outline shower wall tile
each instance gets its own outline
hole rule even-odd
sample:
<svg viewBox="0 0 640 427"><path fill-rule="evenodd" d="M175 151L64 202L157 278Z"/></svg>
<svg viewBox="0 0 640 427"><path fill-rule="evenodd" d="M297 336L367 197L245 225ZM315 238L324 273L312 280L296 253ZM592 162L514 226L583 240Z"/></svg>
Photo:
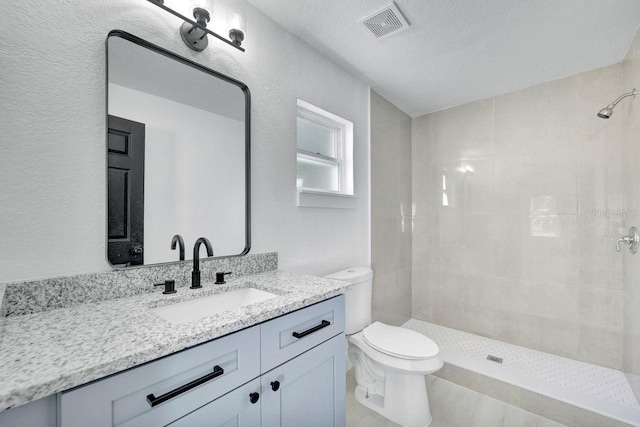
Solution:
<svg viewBox="0 0 640 427"><path fill-rule="evenodd" d="M496 320L493 315L475 307L471 307L468 305L452 299L440 298L434 295L433 310L432 318L434 323L469 332L484 336L491 337L495 335L494 325Z"/></svg>
<svg viewBox="0 0 640 427"><path fill-rule="evenodd" d="M577 217L573 215L532 215L528 217L521 217L522 221L521 229L523 242L522 247L522 277L526 279L535 280L547 283L562 283L576 285L578 281L578 270Z"/></svg>
<svg viewBox="0 0 640 427"><path fill-rule="evenodd" d="M609 361L608 366L615 369L620 370L624 370L623 358L623 354L620 350L623 343L623 334L617 331L616 332L606 331L597 328L581 326L580 335L580 349L579 360L589 363L598 364L602 364L600 360L605 359Z"/></svg>
<svg viewBox="0 0 640 427"><path fill-rule="evenodd" d="M495 214L496 205L495 194L495 167L493 158L477 158L443 162L438 164L435 178L436 184L440 191L439 197L433 201L439 205L440 215L456 214L461 212L472 215L488 215ZM445 203L443 198L445 194L447 202Z"/></svg>
<svg viewBox="0 0 640 427"><path fill-rule="evenodd" d="M407 321L411 316L411 269L404 269L381 275L375 275L373 284L372 321L379 321L393 325L400 325Z"/></svg>
<svg viewBox="0 0 640 427"><path fill-rule="evenodd" d="M434 147L439 159L448 159L453 160L491 156L494 152L493 105L493 99L484 99L455 108L433 113L433 129Z"/></svg>
<svg viewBox="0 0 640 427"><path fill-rule="evenodd" d="M607 357L612 368L623 370L623 354L620 350L623 346L623 292L604 289L587 289L581 288L579 297L581 330L580 335L580 359L587 362L597 362L597 357Z"/></svg>
<svg viewBox="0 0 640 427"><path fill-rule="evenodd" d="M577 303L578 287L557 283L542 282L523 280L519 280L512 287L504 288L503 293L494 300L494 307L496 319L495 338L521 345L573 358L577 358L579 354L579 333L578 324L579 312Z"/></svg>
<svg viewBox="0 0 640 427"><path fill-rule="evenodd" d="M496 211L502 214L520 214L543 215L576 214L578 203L578 162L577 151L566 152L554 155L542 151L535 154L512 154L495 157L495 177Z"/></svg>
<svg viewBox="0 0 640 427"><path fill-rule="evenodd" d="M394 151L398 145L398 134L397 130L390 126L376 130L372 125L371 134L371 164L372 170L375 166L376 170L371 172L371 183L372 191L371 213L372 217L387 217L398 216L400 211L400 201L397 190L399 185L399 176L397 172L399 161L397 153Z"/></svg>
<svg viewBox="0 0 640 427"><path fill-rule="evenodd" d="M623 290L623 257L615 251L617 239L626 233L623 223L623 219L617 216L600 216L590 213L578 216L579 263L579 282L586 288L599 288ZM620 205L616 205L619 210Z"/></svg>
<svg viewBox="0 0 640 427"><path fill-rule="evenodd" d="M437 228L435 224L435 217L431 216L432 217L416 218L413 219L413 230L412 237L414 240L435 242L439 239L436 233ZM434 244L430 245L418 245L414 251L412 247L412 266L417 267L429 268L433 267L434 251Z"/></svg>
<svg viewBox="0 0 640 427"><path fill-rule="evenodd" d="M577 117L577 76L567 78L546 83L515 92L495 97L495 148L497 154L508 154L512 153L517 155L545 153L551 155L570 152L577 150L577 141L575 137L575 129Z"/></svg>
<svg viewBox="0 0 640 427"><path fill-rule="evenodd" d="M463 245L462 258L463 270L466 272L474 272L491 274L495 272L496 247L495 234L495 223L493 217L486 215L469 215L463 217L462 232L462 239Z"/></svg>
<svg viewBox="0 0 640 427"><path fill-rule="evenodd" d="M495 216L496 228L496 274L523 279L535 280L550 283L563 283L576 285L578 281L578 266L579 262L577 224L575 215L508 215L510 216Z"/></svg>
<svg viewBox="0 0 640 427"><path fill-rule="evenodd" d="M374 216L375 220L375 233L372 233L372 249L375 248L376 254L372 258L372 268L376 274L383 275L397 271L402 268L403 262L401 258L401 252L402 236L400 223L401 219L398 217Z"/></svg>
<svg viewBox="0 0 640 427"><path fill-rule="evenodd" d="M412 273L412 317L418 319L432 322L433 308L434 289L437 284L435 268L431 267L423 267L413 266L411 271Z"/></svg>
<svg viewBox="0 0 640 427"><path fill-rule="evenodd" d="M608 209L618 209L622 208L623 190L623 170L622 166L623 150L623 120L594 120L594 115L613 94L621 93L623 84L622 63L607 67L601 68L578 75L578 118L580 138L580 204L579 209L581 214L591 214L595 211L604 211Z"/></svg>
<svg viewBox="0 0 640 427"><path fill-rule="evenodd" d="M623 338L624 342L624 358L623 362L625 371L636 376L640 376L639 370L640 366L640 352L638 351L640 340L640 316L637 314L640 313L640 304L634 299L630 297L625 292L624 297L624 334ZM634 391L637 397L640 397L640 381L635 383Z"/></svg>
<svg viewBox="0 0 640 427"><path fill-rule="evenodd" d="M436 262L439 270L452 271L463 271L464 254L463 249L464 244L463 240L462 219L462 214L456 215L441 216L438 220L438 239L437 258Z"/></svg>
<svg viewBox="0 0 640 427"><path fill-rule="evenodd" d="M433 159L433 146L432 142L433 122L433 115L427 114L412 119L412 160L416 166L425 165Z"/></svg>
<svg viewBox="0 0 640 427"><path fill-rule="evenodd" d="M372 267L374 271L372 305L372 319L399 326L411 317L412 305L411 295L412 289L412 184L412 127L411 118L375 92L371 90L371 187Z"/></svg>
<svg viewBox="0 0 640 427"><path fill-rule="evenodd" d="M500 313L496 320L495 335L496 339L575 359L579 359L579 336L580 330L577 324L565 321L520 313Z"/></svg>
<svg viewBox="0 0 640 427"><path fill-rule="evenodd" d="M522 217L519 215L497 215L493 218L496 223L496 274L502 276L519 278L523 277L523 245L521 228L522 226Z"/></svg>
<svg viewBox="0 0 640 427"><path fill-rule="evenodd" d="M621 213L634 200L623 187L629 175L640 183L640 172L633 176L622 160L633 147L633 157L640 159L640 144L627 143L622 120L599 120L595 114L601 106L619 94L628 65L619 64L412 119L412 186L414 211L412 245L412 314L416 318L609 367L621 368L624 345L634 333L623 334L623 318L624 302L622 258L615 250L615 241L627 225ZM640 260L638 274L624 273L640 284ZM636 296L635 286L628 285L624 290ZM640 136L640 119L636 125Z"/></svg>
<svg viewBox="0 0 640 427"><path fill-rule="evenodd" d="M623 195L626 214L623 219L623 235L628 234L629 227L634 226L640 228L640 218L638 214L640 210L640 170L638 166L640 159L640 106L637 99L629 99L617 105L614 118L620 118L623 122L623 140ZM624 370L630 374L631 383L636 396L640 397L640 381L636 381L640 373L640 319L640 254L633 255L625 248L623 252L623 308L623 343L624 351L623 360ZM635 88L640 88L640 31L636 36L623 63L623 92L628 92Z"/></svg>

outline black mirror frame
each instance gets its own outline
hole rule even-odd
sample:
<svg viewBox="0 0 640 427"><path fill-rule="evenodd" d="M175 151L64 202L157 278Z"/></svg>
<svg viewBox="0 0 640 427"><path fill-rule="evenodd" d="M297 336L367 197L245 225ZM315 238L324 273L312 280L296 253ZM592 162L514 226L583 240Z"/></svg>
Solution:
<svg viewBox="0 0 640 427"><path fill-rule="evenodd" d="M108 64L108 42L111 37L119 37L164 56L211 75L238 87L243 91L245 98L245 248L241 253L234 255L214 256L215 259L222 259L243 256L249 253L251 246L251 152L250 148L251 136L251 95L248 86L242 82L225 75L174 53L145 40L121 30L113 30L108 33L105 44L105 145L104 149L105 155L105 177L108 172L107 154L108 132L108 117L109 113L108 98L109 69ZM191 263L193 260L177 261L132 266L123 268L114 266L110 263L108 256L108 209L105 209L105 258L108 264L117 270L129 270L135 268L141 268L164 265ZM105 178L105 208L108 202L108 182Z"/></svg>

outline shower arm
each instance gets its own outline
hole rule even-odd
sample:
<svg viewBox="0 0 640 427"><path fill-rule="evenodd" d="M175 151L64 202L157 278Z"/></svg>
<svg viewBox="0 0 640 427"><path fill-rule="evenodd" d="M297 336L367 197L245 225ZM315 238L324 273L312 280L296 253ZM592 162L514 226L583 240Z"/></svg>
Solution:
<svg viewBox="0 0 640 427"><path fill-rule="evenodd" d="M640 93L639 91L638 91L634 88L631 92L623 94L620 96L610 104L609 104L608 108L613 108L623 99L627 97L632 96L635 98L636 95Z"/></svg>

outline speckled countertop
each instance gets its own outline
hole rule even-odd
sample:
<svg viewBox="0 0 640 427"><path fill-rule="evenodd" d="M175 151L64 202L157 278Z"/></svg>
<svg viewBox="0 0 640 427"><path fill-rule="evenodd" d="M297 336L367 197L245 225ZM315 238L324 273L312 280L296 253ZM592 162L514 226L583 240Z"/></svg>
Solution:
<svg viewBox="0 0 640 427"><path fill-rule="evenodd" d="M203 284L203 289L192 290L182 287L175 295L163 295L161 291L122 298L84 304L37 313L0 319L0 411L32 401L109 375L262 322L343 293L349 288L348 283L310 276L274 271L230 279L226 285ZM196 298L247 286L275 293L278 297L195 321L176 325L163 320L150 310L155 307Z"/></svg>

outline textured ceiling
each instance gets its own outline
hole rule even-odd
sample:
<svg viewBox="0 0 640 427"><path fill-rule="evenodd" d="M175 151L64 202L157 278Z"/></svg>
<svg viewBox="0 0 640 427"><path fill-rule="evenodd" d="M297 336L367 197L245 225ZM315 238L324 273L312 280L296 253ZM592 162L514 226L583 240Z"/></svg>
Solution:
<svg viewBox="0 0 640 427"><path fill-rule="evenodd" d="M412 25L408 30L378 41L360 26L357 21L387 4L390 0L247 0L286 29L357 76L365 80L378 92L407 113L413 116L440 110L472 101L520 89L614 63L623 59L640 23L640 0L396 0L397 4ZM248 27L248 37L252 36Z"/></svg>

